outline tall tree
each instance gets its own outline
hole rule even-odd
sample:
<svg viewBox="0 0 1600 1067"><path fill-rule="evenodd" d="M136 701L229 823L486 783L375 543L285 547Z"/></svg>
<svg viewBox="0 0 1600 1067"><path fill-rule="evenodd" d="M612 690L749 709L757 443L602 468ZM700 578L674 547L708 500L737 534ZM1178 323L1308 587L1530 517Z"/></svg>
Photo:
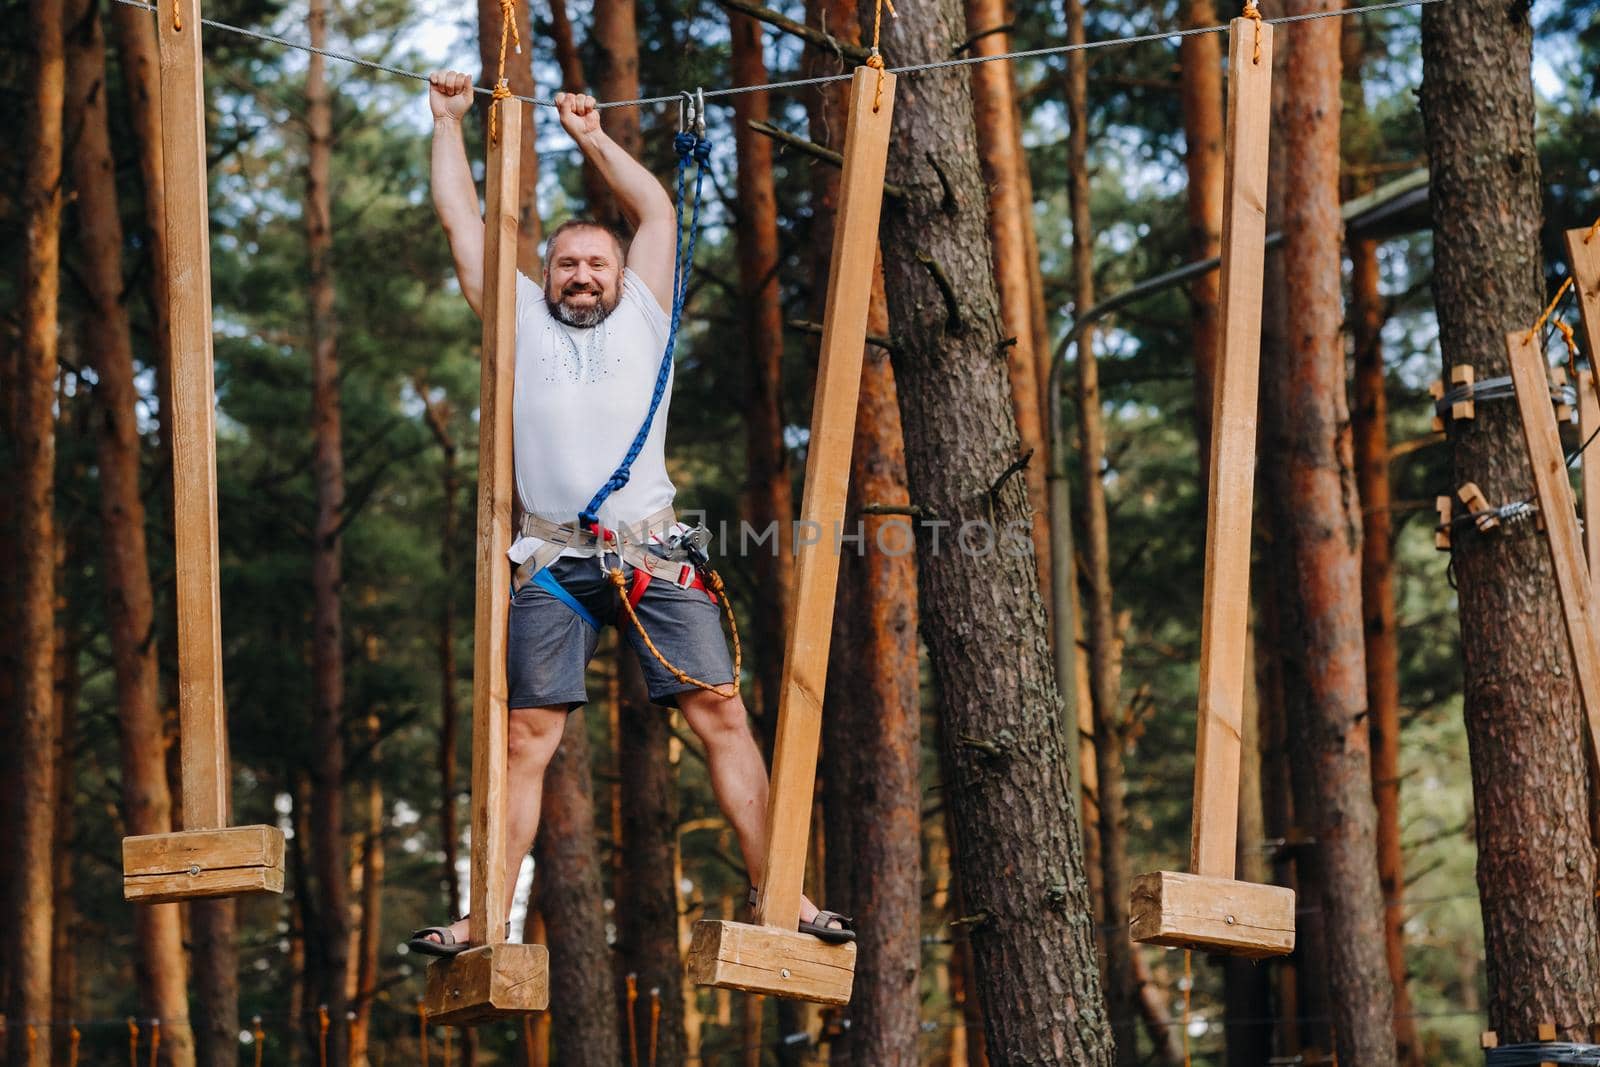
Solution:
<svg viewBox="0 0 1600 1067"><path fill-rule="evenodd" d="M639 47L636 26L636 14L634 0L596 0L593 7L592 42L595 59L593 76L599 99L609 101L639 97ZM641 144L640 112L634 107L610 110L605 119L606 132L623 150L638 159ZM625 220L616 204L600 182L591 177L586 179L586 187L591 193L590 215L618 227L625 226Z"/></svg>
<svg viewBox="0 0 1600 1067"><path fill-rule="evenodd" d="M380 719L375 711L369 711L366 720L366 741L370 763L364 789L364 828L356 873L359 877L360 923L352 939L356 957L346 986L352 1001L350 1028L350 1062L358 1067L369 1064L372 1008L377 993L384 880L386 871L384 797L379 751L382 735Z"/></svg>
<svg viewBox="0 0 1600 1067"><path fill-rule="evenodd" d="M620 680L619 728L616 733L621 796L620 872L616 908L618 971L635 974L641 997L635 1029L641 1036L649 1031L649 991L658 990L663 1008L656 1045L658 1060L663 1063L682 1062L685 1056L684 1018L681 1011L683 972L678 939L679 902L677 868L678 801L674 767L669 754L672 738L669 712L649 704L644 677L634 653L619 639L616 657ZM620 1033L629 1033L625 1018ZM647 1059L641 1044L640 1061Z"/></svg>
<svg viewBox="0 0 1600 1067"><path fill-rule="evenodd" d="M1088 587L1087 635L1096 768L1102 926L1105 955L1105 993L1120 1065L1139 1062L1134 1028L1138 1017L1138 992L1131 939L1127 936L1129 891L1125 804L1124 719L1120 689L1119 655L1111 572L1109 523L1105 487L1106 443L1094 330L1084 330L1077 343L1077 397L1085 579ZM1082 315L1094 303L1093 232L1089 206L1087 60L1083 51L1068 53L1066 83L1070 129L1068 144L1074 314ZM1082 0L1065 0L1069 42L1081 44L1085 38Z"/></svg>
<svg viewBox="0 0 1600 1067"><path fill-rule="evenodd" d="M979 920L969 926L990 1054L998 1061L1110 1062L1111 1044L1100 996L1087 890L1066 761L1074 750L1064 733L1030 538L1032 518L1024 486L1008 476L1020 451L1001 343L1005 338L994 285L969 88L964 74L946 71L919 75L895 111L888 179L905 187L907 196L884 207L884 282L895 340L894 362L911 500L922 516L917 541L921 627L944 703L942 742L953 775L946 783L967 906ZM903 8L887 34L896 62L915 64L943 60L964 22L956 0ZM987 536L1010 535L984 553ZM990 876L999 869L1009 872L1004 884Z"/></svg>
<svg viewBox="0 0 1600 1067"><path fill-rule="evenodd" d="M1051 565L1045 478L1047 464L1044 427L1046 411L1040 394L1038 360L1049 356L1036 353L1029 257L1038 255L1025 231L1031 229L1032 199L1023 200L1027 159L1022 150L1013 69L1009 60L994 60L971 67L973 107L990 212L990 234L1003 326L1010 341L1005 349L1012 390L1013 406L1023 449L1035 453L1025 472L1034 521L1033 537L1041 590L1049 591ZM1010 51L1007 10L1003 0L966 0L966 27L972 56L1000 56Z"/></svg>
<svg viewBox="0 0 1600 1067"><path fill-rule="evenodd" d="M747 439L747 480L744 509L757 531L776 524L777 535L772 552L757 552L755 566L765 608L754 616L753 646L761 651L758 662L760 701L756 711L769 733L775 723L782 668L782 651L794 567L791 530L793 503L781 397L783 320L779 296L779 245L771 141L751 128L752 122L765 122L769 114L767 93L747 93L734 97L738 210L737 242L742 320L749 353L743 364L748 375L745 400ZM734 83L753 86L767 81L760 23L747 15L730 13Z"/></svg>
<svg viewBox="0 0 1600 1067"><path fill-rule="evenodd" d="M1278 562L1286 693L1295 736L1296 806L1301 828L1316 842L1311 855L1317 877L1301 881L1320 906L1327 939L1334 1036L1341 1061L1377 1065L1394 1063L1392 993L1382 949L1383 910L1376 869L1375 809L1372 800L1360 600L1360 532L1344 374L1339 197L1340 33L1337 20L1321 19L1297 25L1289 37L1284 132L1286 141L1284 278L1289 293L1287 352L1267 368L1269 437L1263 452ZM1331 3L1289 3L1290 13L1330 11Z"/></svg>
<svg viewBox="0 0 1600 1067"><path fill-rule="evenodd" d="M1471 757L1479 887L1484 925L1489 1024L1505 1042L1534 1040L1539 1022L1554 1020L1563 1036L1580 1039L1585 1022L1600 1015L1600 963L1594 902L1595 853L1588 826L1588 784L1574 672L1546 549L1535 536L1477 537L1468 532L1452 541L1452 564L1457 583L1464 676L1463 709ZM1423 8L1422 26L1424 144L1429 160L1434 240L1433 286L1444 367L1471 364L1479 381L1508 373L1505 333L1531 327L1541 310L1540 167L1534 134L1535 103L1531 78L1532 29L1527 8L1466 0ZM1527 495L1532 479L1514 405L1481 404L1475 419L1451 424L1452 483L1475 482L1493 503Z"/></svg>
<svg viewBox="0 0 1600 1067"><path fill-rule="evenodd" d="M345 759L343 737L344 683L342 593L342 533L345 494L332 233L331 159L333 144L332 110L323 57L314 52L309 55L306 79L307 178L304 207L308 256L308 342L311 354L313 458L316 510L311 554L313 609L311 649L313 682L311 845L318 891L315 934L308 941L308 957L315 961L312 995L318 1007L325 1006L329 1016L328 1053L333 1062L348 1062L347 977L349 949L348 850L343 827ZM308 25L312 47L326 47L328 0L311 0ZM314 1036L319 1022L308 1014L307 1028Z"/></svg>
<svg viewBox="0 0 1600 1067"><path fill-rule="evenodd" d="M863 548L842 558L824 712L826 765L823 773L828 854L827 906L848 914L870 916L861 931L849 1027L833 1042L831 1063L862 1066L914 1066L918 1061L921 882L920 700L917 656L915 571L910 523L901 516L878 514L862 519ZM889 354L871 345L864 356L846 516L862 516L865 508L907 509L904 452ZM879 269L868 318L868 334L887 334L889 324Z"/></svg>
<svg viewBox="0 0 1600 1067"><path fill-rule="evenodd" d="M132 341L122 270L123 231L117 202L115 166L109 139L104 31L96 2L69 2L68 74L74 90L68 108L68 126L78 131L72 166L79 244L84 254L78 272L85 288L84 350L92 359L97 378L94 393L101 541L104 557L102 589L109 627L121 741L121 782L124 826L130 836L172 831L171 800L165 769L166 742L159 705L153 598L146 547L145 510L139 482L140 450ZM133 908L140 1013L163 1020L163 1055L175 1067L195 1063L194 1041L188 1019L187 975L177 903Z"/></svg>
<svg viewBox="0 0 1600 1067"><path fill-rule="evenodd" d="M52 866L55 802L53 753L56 734L53 684L55 571L54 476L55 450L54 384L56 379L60 196L65 68L61 0L33 0L29 8L33 56L24 148L27 164L21 198L24 234L24 277L17 398L16 456L19 472L20 651L19 726L13 740L24 752L42 754L39 758L18 760L16 787L20 792L16 849L8 867L15 873L8 926L17 939L8 1014L14 1020L48 1020L51 994ZM39 1041L30 1053L27 1026L9 1026L10 1064L46 1067L50 1058L49 1040Z"/></svg>
<svg viewBox="0 0 1600 1067"><path fill-rule="evenodd" d="M1404 942L1405 875L1400 824L1400 675L1389 457L1388 410L1382 329L1387 316L1380 288L1378 242L1370 237L1349 240L1351 271L1348 316L1353 354L1352 424L1356 473L1362 516L1361 582L1367 694L1369 713L1380 891L1383 895L1385 955L1394 991L1394 1014L1397 1057L1403 1067L1421 1067L1423 1053L1408 987ZM1359 20L1348 19L1342 40L1348 113L1366 117L1362 76L1364 36ZM1371 179L1350 192L1371 192Z"/></svg>
<svg viewBox="0 0 1600 1067"><path fill-rule="evenodd" d="M53 894L51 948L53 960L50 1020L54 1023L73 1019L80 981L78 964L79 920L75 899L75 861L78 850L74 848L77 752L80 744L78 728L81 675L78 667L80 627L73 625L65 591L67 587L68 537L64 536L57 541L55 583L58 592L53 672L55 715L58 726L55 751L55 835L60 844L52 860L52 890ZM52 1025L47 1039L57 1062L71 1056L71 1035L67 1026ZM61 412L61 422L81 422L64 403ZM74 482L84 474L81 464L74 464Z"/></svg>
<svg viewBox="0 0 1600 1067"><path fill-rule="evenodd" d="M582 713L574 713L568 720L565 735L545 774L539 833L535 848L537 871L534 882L538 909L546 919L549 937L552 1034L554 1061L579 1067L613 1067L624 1060L618 1036L618 1018L611 990L611 959L606 941L601 866L596 850L590 747Z"/></svg>
<svg viewBox="0 0 1600 1067"><path fill-rule="evenodd" d="M1186 204L1191 262L1220 256L1224 187L1221 36L1203 32L1182 38L1179 49L1186 174ZM1220 272L1213 271L1198 275L1190 285L1193 356L1195 368L1195 419L1200 456L1208 456L1216 359L1219 340ZM1188 30L1217 24L1214 0L1184 0L1183 23ZM1202 483L1209 474L1202 464Z"/></svg>

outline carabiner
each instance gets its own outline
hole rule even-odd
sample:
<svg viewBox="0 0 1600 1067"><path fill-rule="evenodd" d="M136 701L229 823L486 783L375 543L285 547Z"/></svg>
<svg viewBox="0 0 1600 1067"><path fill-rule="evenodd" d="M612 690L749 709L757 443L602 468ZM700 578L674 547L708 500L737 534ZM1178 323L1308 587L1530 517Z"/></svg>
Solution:
<svg viewBox="0 0 1600 1067"><path fill-rule="evenodd" d="M694 95L686 90L680 92L679 109L679 133L690 133L696 124L696 103ZM703 119L699 123L702 132L704 126Z"/></svg>
<svg viewBox="0 0 1600 1067"><path fill-rule="evenodd" d="M695 132L699 138L704 139L706 128L705 118L706 114L706 107L703 87L696 90L696 101L698 105L698 112L691 108L691 118L695 123Z"/></svg>

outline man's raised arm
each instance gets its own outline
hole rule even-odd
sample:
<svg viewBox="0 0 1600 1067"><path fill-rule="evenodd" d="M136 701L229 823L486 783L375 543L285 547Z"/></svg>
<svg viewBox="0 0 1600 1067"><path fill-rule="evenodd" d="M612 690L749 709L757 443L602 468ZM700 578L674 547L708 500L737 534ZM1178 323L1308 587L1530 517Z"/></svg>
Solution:
<svg viewBox="0 0 1600 1067"><path fill-rule="evenodd" d="M619 147L603 130L594 97L562 93L554 98L563 128L572 136L613 194L624 216L636 232L628 254L628 266L642 279L663 309L670 312L677 223L673 204L662 185L649 170Z"/></svg>
<svg viewBox="0 0 1600 1067"><path fill-rule="evenodd" d="M433 203L448 239L460 287L471 308L481 316L483 282L484 224L465 149L461 121L473 103L472 83L467 74L437 70L429 76L429 101L434 120L431 161Z"/></svg>

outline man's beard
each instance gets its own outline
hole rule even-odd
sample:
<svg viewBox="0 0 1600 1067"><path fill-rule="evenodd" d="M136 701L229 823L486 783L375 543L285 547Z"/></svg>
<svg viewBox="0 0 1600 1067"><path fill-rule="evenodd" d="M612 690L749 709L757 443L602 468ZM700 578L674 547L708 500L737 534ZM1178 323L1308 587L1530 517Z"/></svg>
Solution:
<svg viewBox="0 0 1600 1067"><path fill-rule="evenodd" d="M546 304L554 318L572 328L591 328L602 323L617 306L617 301L606 302L604 291L592 288L568 288L559 300L552 300L546 292ZM568 297L582 293L593 293L596 298L593 303L585 306L575 306L568 303Z"/></svg>

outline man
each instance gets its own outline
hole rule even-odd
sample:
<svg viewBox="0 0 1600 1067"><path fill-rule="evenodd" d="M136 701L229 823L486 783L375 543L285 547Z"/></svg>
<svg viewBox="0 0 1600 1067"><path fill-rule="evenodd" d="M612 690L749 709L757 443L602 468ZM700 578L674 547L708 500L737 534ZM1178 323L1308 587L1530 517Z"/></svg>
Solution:
<svg viewBox="0 0 1600 1067"><path fill-rule="evenodd" d="M667 547L685 532L669 513L675 490L664 465L664 439L670 384L626 484L612 492L598 508L598 535L575 522L627 452L649 409L669 328L677 224L673 203L654 176L604 134L593 97L563 93L555 98L561 122L609 188L635 233L631 247L601 223L575 219L557 228L548 239L543 287L519 274L513 432L518 494L527 516L509 554L516 569L508 635L508 895L537 832L544 771L560 743L568 715L586 702L584 674L604 623L618 622L641 660L651 702L677 707L704 745L715 797L736 833L753 884L759 884L765 857L768 778L734 679L717 603L690 565ZM474 101L471 82L465 73L437 72L430 76L433 196L465 299L482 315L484 228L460 125ZM409 944L418 952L451 956L468 947L465 918L450 926L419 929ZM828 940L853 940L847 920L802 898L800 928ZM599 563L612 568L621 558L634 611L656 650L648 650Z"/></svg>

